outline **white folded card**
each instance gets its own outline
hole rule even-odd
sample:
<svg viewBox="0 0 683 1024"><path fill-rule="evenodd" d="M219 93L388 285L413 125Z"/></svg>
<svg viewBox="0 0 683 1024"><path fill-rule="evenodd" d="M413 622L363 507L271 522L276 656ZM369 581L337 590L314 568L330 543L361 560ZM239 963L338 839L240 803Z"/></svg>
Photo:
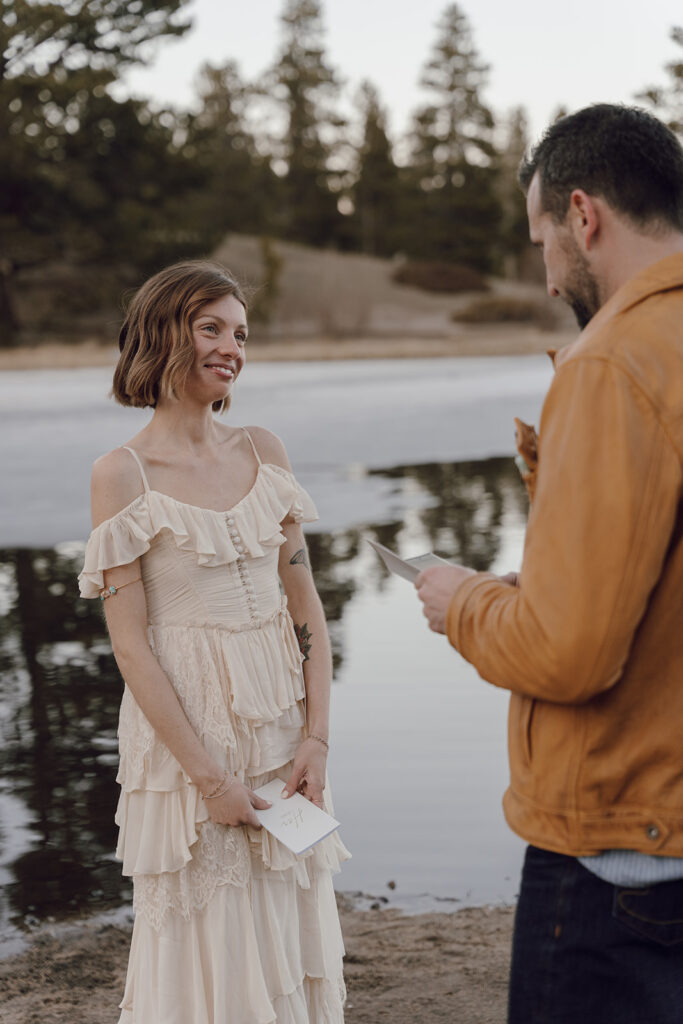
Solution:
<svg viewBox="0 0 683 1024"><path fill-rule="evenodd" d="M341 825L338 821L297 792L287 799L280 797L286 783L277 777L254 791L256 795L272 803L272 807L265 810L255 809L255 813L263 827L297 855L303 853L336 830Z"/></svg>
<svg viewBox="0 0 683 1024"><path fill-rule="evenodd" d="M412 582L423 569L438 565L451 565L448 561L432 553L427 553L407 559L402 559L384 545L369 539L368 543L372 546L382 559L387 567L391 572Z"/></svg>

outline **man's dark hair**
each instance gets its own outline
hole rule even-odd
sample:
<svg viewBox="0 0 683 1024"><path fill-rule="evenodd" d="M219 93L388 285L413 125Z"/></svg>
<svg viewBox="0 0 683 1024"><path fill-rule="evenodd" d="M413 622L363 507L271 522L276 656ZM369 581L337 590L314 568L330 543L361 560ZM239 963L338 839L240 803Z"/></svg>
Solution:
<svg viewBox="0 0 683 1024"><path fill-rule="evenodd" d="M550 213L556 223L562 223L568 211L571 192L578 187L590 195L600 196L615 210L628 217L637 225L644 228L658 223L683 230L683 148L674 134L659 120L642 109L617 105L597 104L562 118L548 129L529 157L520 164L519 182L526 193L537 170L540 178L542 208Z"/></svg>

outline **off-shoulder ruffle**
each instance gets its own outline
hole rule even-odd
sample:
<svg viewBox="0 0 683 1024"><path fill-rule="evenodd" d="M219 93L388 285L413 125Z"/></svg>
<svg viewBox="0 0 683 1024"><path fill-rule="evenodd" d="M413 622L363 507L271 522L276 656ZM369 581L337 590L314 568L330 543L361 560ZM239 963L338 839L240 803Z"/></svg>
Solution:
<svg viewBox="0 0 683 1024"><path fill-rule="evenodd" d="M214 566L228 564L237 561L238 553L226 525L227 516L231 517L242 539L242 544L247 554L253 557L263 556L267 549L278 546L285 541L279 525L287 516L296 522L311 522L318 518L313 501L290 472L272 464L260 464L254 486L239 503L224 513L187 504L154 490L146 491L113 517L104 521L92 531L86 548L84 567L79 576L80 593L83 598L97 598L104 586L103 572L116 566L128 564L148 551L152 541L162 530L170 530L179 549L196 552L199 565Z"/></svg>

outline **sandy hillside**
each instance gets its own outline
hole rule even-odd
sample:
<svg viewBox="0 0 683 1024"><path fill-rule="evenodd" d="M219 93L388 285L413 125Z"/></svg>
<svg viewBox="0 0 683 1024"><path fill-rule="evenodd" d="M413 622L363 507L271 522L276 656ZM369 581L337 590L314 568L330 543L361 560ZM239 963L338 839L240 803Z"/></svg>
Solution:
<svg viewBox="0 0 683 1024"><path fill-rule="evenodd" d="M537 351L554 345L554 330L540 331L537 327L514 324L471 326L452 319L476 301L504 298L530 303L544 327L575 332L570 312L547 296L541 277L535 284L490 277L487 291L450 294L429 292L393 281L398 261L232 234L217 249L214 257L232 270L250 294L252 349L263 348L254 358L339 358L371 355L428 355L487 354L498 347L508 352ZM23 327L23 342L41 367L48 355L58 359L58 352L41 350L51 342L83 345L80 366L88 352L90 360L112 359L126 296L130 296L143 281L129 272L122 277L100 268L75 267L63 261L24 271L16 283L14 298L17 318ZM17 357L28 363L29 358L0 350L0 369L15 366ZM107 357L92 350L108 346ZM285 343L271 350L267 342Z"/></svg>
<svg viewBox="0 0 683 1024"><path fill-rule="evenodd" d="M412 339L417 342L433 339L466 338L473 329L453 321L453 315L485 296L512 296L518 299L528 299L550 311L560 329L572 327L572 318L558 301L550 299L542 283L524 283L495 278L489 279L490 292L471 292L456 294L440 294L393 282L392 277L398 265L395 260L357 254L315 249L300 244L277 241L269 244L279 267L276 273L274 295L268 300L269 312L268 324L258 327L261 335L295 341L301 338L359 338ZM258 306L258 290L264 284L266 259L262 239L244 235L230 235L216 251L215 257L234 272L239 280L256 291L254 305Z"/></svg>

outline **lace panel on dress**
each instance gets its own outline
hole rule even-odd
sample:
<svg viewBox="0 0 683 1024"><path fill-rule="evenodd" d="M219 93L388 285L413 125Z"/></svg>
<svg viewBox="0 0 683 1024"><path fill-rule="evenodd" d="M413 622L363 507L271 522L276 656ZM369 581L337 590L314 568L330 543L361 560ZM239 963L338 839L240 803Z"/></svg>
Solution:
<svg viewBox="0 0 683 1024"><path fill-rule="evenodd" d="M160 930L167 912L178 914L188 921L193 913L201 911L209 902L218 886L226 884L244 888L249 882L250 858L245 829L230 827L207 821L199 829L199 839L192 849L192 859L181 870L154 875L134 875L134 908L137 913L142 914L155 930Z"/></svg>

